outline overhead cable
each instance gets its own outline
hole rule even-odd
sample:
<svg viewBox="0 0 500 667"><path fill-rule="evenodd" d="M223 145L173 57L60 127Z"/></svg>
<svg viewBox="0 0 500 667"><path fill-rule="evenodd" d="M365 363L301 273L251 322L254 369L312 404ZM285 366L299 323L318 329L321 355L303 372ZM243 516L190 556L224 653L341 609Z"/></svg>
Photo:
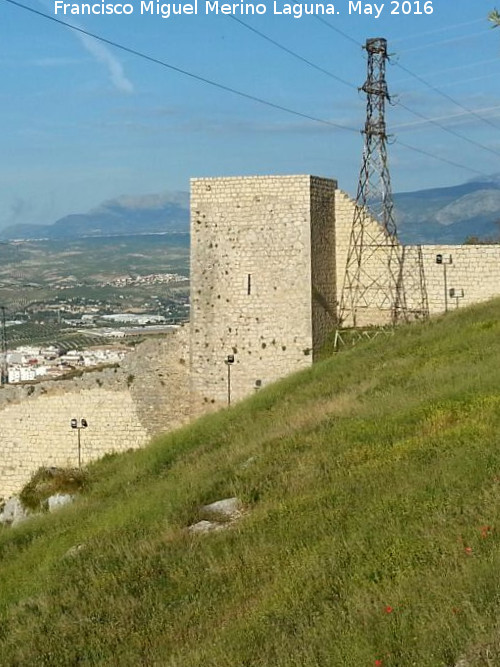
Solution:
<svg viewBox="0 0 500 667"><path fill-rule="evenodd" d="M488 119L481 116L478 113L464 105L460 102L430 83L420 75L416 74L396 60L391 62L408 74L448 100L492 127L498 130L500 127ZM362 48L362 44L346 33L319 16L314 17L329 28L341 35L348 40Z"/></svg>
<svg viewBox="0 0 500 667"><path fill-rule="evenodd" d="M67 28L88 36L108 45L152 63L156 64L200 82L274 109L334 128L351 132L358 133L358 129L343 125L305 113L284 106L253 95L199 75L154 57L110 39L71 24L15 0L3 0L3 1ZM488 175L470 167L450 160L404 143L399 141L399 145L413 151L426 155L434 159L483 176ZM358 44L355 40L319 17L315 17L326 25L335 30L351 41Z"/></svg>
<svg viewBox="0 0 500 667"><path fill-rule="evenodd" d="M395 62L394 64L411 76L425 85L429 88L457 106L470 113L482 121L498 130L499 126L475 112L448 94L432 84L418 74L416 74L399 62Z"/></svg>
<svg viewBox="0 0 500 667"><path fill-rule="evenodd" d="M65 27L86 35L106 44L148 61L164 67L195 80L238 96L281 111L335 128L352 132L359 133L358 129L343 125L283 106L218 82L194 73L134 49L112 40L108 39L97 34L71 24L28 6L14 0L3 0L3 1L35 14L45 19L50 20Z"/></svg>
<svg viewBox="0 0 500 667"><path fill-rule="evenodd" d="M343 79L330 71L325 69L278 42L272 38L240 19L232 15L228 15L229 18L235 21L250 31L256 34L265 40L271 43L278 48L313 68L341 83L346 86L356 90L359 88L353 84Z"/></svg>

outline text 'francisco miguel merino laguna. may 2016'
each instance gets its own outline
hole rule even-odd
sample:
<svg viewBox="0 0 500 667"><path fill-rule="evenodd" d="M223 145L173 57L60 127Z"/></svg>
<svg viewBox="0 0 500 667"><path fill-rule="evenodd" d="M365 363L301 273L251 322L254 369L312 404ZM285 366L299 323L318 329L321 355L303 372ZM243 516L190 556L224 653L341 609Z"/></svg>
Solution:
<svg viewBox="0 0 500 667"><path fill-rule="evenodd" d="M229 3L218 0L194 0L190 2L162 3L157 0L141 0L140 4L103 2L93 3L68 3L61 0L54 0L54 12L55 16L66 15L122 15L126 16L134 14L157 16L166 19L179 15L217 14L228 15L260 15L269 14L289 16L297 18L308 15L326 15L333 16L342 14L355 15L367 15L377 19L384 13L414 15L433 14L432 0L424 0L405 1L393 0L388 3L364 3L359 0L343 0L334 4L319 2L288 3L281 0L274 0L270 4L244 2L244 1Z"/></svg>

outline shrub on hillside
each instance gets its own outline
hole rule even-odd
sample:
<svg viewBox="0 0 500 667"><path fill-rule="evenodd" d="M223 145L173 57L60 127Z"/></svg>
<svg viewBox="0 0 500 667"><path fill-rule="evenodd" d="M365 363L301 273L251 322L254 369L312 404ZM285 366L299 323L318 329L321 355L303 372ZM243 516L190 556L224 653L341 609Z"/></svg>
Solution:
<svg viewBox="0 0 500 667"><path fill-rule="evenodd" d="M87 473L81 470L73 468L41 467L37 471L23 488L19 496L21 502L25 508L34 511L46 510L47 506L47 501L49 497L58 494L73 494L81 491L87 486L88 480Z"/></svg>

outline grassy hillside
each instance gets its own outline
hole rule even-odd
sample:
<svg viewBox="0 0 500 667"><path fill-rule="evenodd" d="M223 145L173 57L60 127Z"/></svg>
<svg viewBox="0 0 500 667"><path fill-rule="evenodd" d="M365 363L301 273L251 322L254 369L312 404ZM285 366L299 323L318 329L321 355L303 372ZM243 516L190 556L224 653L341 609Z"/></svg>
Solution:
<svg viewBox="0 0 500 667"><path fill-rule="evenodd" d="M461 658L469 665L500 665L500 330L500 300L360 344L258 393L250 400L161 439L144 450L106 459L90 468L90 488L77 504L54 514L0 533L0 665L153 665L173 667L274 667L454 666ZM188 535L186 526L200 518L200 505L230 496L239 496L249 512L233 529L201 536ZM70 546L85 545L75 556L65 556Z"/></svg>

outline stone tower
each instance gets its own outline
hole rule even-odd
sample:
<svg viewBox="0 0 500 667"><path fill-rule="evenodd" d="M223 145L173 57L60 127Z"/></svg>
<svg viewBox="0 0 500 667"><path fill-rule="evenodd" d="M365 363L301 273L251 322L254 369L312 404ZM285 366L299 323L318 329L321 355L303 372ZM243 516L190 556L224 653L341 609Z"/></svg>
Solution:
<svg viewBox="0 0 500 667"><path fill-rule="evenodd" d="M293 371L309 366L326 335L335 325L336 303L335 230L335 181L306 175L192 179L191 184L191 387L195 409L204 410L211 404L216 408L228 402L228 388L233 399L238 400ZM228 369L228 357L235 360Z"/></svg>

